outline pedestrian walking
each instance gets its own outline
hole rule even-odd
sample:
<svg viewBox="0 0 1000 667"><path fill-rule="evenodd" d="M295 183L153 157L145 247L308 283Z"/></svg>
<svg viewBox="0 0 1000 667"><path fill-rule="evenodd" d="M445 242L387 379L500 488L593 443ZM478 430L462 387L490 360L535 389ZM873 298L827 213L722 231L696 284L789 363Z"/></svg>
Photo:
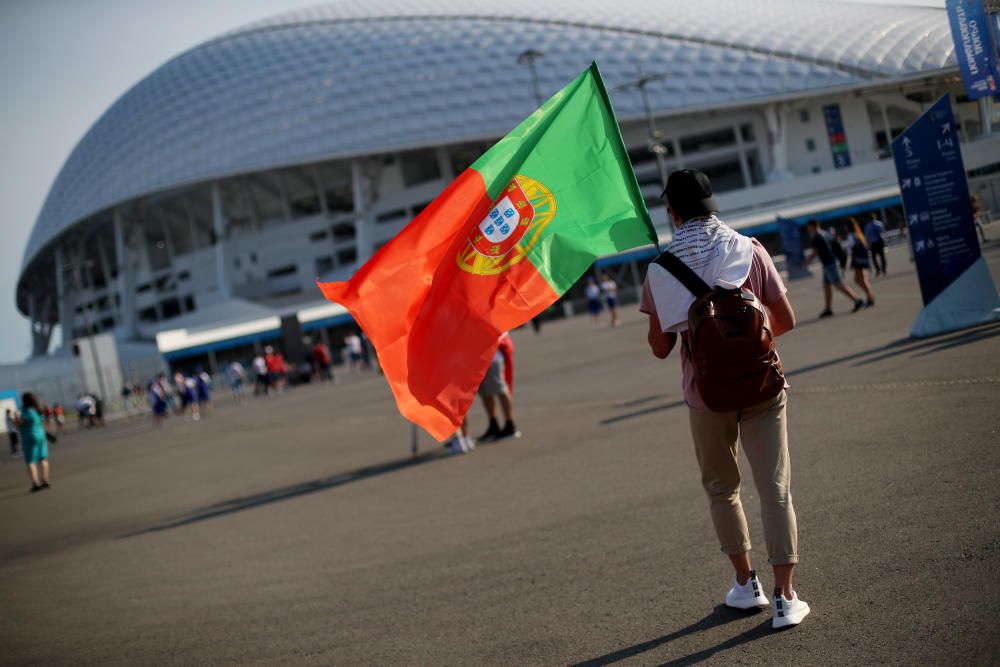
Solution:
<svg viewBox="0 0 1000 667"><path fill-rule="evenodd" d="M30 492L36 492L50 487L49 474L49 457L47 436L43 426L38 398L33 393L27 392L22 395L21 403L23 408L17 424L19 429L24 459L27 466L31 484Z"/></svg>
<svg viewBox="0 0 1000 667"><path fill-rule="evenodd" d="M823 318L832 316L832 290L836 289L852 300L854 304L852 312L855 312L864 307L864 303L853 290L843 284L839 267L831 243L830 237L820 229L818 220L810 220L807 224L807 229L811 236L810 240L811 252L802 265L803 269L816 258L819 257L822 267L822 279L825 307L818 317Z"/></svg>
<svg viewBox="0 0 1000 667"><path fill-rule="evenodd" d="M852 217L850 221L850 226L848 240L848 250L850 257L851 267L854 273L855 282L864 292L867 299L866 306L871 307L875 305L875 299L867 273L871 263L868 244L857 220Z"/></svg>
<svg viewBox="0 0 1000 667"><path fill-rule="evenodd" d="M211 413L212 408L211 393L211 376L199 366L193 378L195 386L195 393L199 409L199 413L207 415Z"/></svg>
<svg viewBox="0 0 1000 667"><path fill-rule="evenodd" d="M56 403L54 407L54 413L56 426L58 431L61 432L65 425L65 413L64 409L60 404Z"/></svg>
<svg viewBox="0 0 1000 667"><path fill-rule="evenodd" d="M361 370L363 361L362 356L363 349L361 337L355 332L350 332L344 339L344 344L345 350L349 363L349 367L352 372Z"/></svg>
<svg viewBox="0 0 1000 667"><path fill-rule="evenodd" d="M167 417L169 404L168 403L164 376L162 374L151 382L148 393L152 414L153 423L155 427L160 427L164 419Z"/></svg>
<svg viewBox="0 0 1000 667"><path fill-rule="evenodd" d="M12 410L8 409L5 412L5 428L8 434L11 454L14 458L20 455L19 446L19 438L18 429L16 421L17 417Z"/></svg>
<svg viewBox="0 0 1000 667"><path fill-rule="evenodd" d="M242 364L235 360L226 367L226 376L231 389L234 401L238 405L246 402L246 397L244 387L245 372Z"/></svg>
<svg viewBox="0 0 1000 667"><path fill-rule="evenodd" d="M864 236L868 244L875 270L875 276L887 274L885 251L885 224L881 221L876 213L872 213L870 221L865 225L864 232Z"/></svg>
<svg viewBox="0 0 1000 667"><path fill-rule="evenodd" d="M332 382L334 379L332 368L332 359L329 351L326 345L321 341L317 341L312 350L312 357L316 367L316 371L318 378L321 382L325 381Z"/></svg>
<svg viewBox="0 0 1000 667"><path fill-rule="evenodd" d="M255 376L254 396L267 395L269 386L269 375L267 362L264 356L259 354L252 360L252 365Z"/></svg>
<svg viewBox="0 0 1000 667"><path fill-rule="evenodd" d="M593 329L600 326L602 309L600 288L593 277L588 277L586 282L585 291L585 295Z"/></svg>
<svg viewBox="0 0 1000 667"><path fill-rule="evenodd" d="M611 324L614 328L620 325L620 318L618 308L618 288L617 284L610 276L607 272L604 272L599 287L603 295L611 317Z"/></svg>
<svg viewBox="0 0 1000 667"><path fill-rule="evenodd" d="M799 561L796 518L790 490L790 465L786 426L787 387L772 340L795 327L795 317L780 276L763 245L730 229L717 215L718 209L708 177L696 169L671 173L664 194L677 230L668 250L649 267L639 310L649 316L648 342L655 357L665 359L681 337L682 384L697 458L718 540L735 571L735 580L725 597L726 606L745 609L771 604L773 629L799 624L810 609L793 588L794 567ZM741 443L749 462L760 501L766 546L775 581L773 600L766 598L750 559L751 542L739 495L741 479L737 456ZM739 317L725 318L726 313L739 313ZM715 308L702 308L711 301Z"/></svg>
<svg viewBox="0 0 1000 667"><path fill-rule="evenodd" d="M509 438L520 438L522 433L515 426L512 396L513 386L513 342L508 332L499 337L499 345L478 391L489 420L488 429L477 439L480 443ZM505 419L504 427L500 427L497 417L497 405L498 401Z"/></svg>

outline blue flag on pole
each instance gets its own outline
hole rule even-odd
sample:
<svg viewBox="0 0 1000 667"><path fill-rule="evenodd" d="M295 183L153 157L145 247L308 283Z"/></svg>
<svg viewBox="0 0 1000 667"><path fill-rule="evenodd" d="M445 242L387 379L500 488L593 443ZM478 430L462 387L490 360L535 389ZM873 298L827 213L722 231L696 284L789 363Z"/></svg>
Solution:
<svg viewBox="0 0 1000 667"><path fill-rule="evenodd" d="M992 17L986 14L983 0L947 0L946 4L958 61L967 94L970 99L997 95L1000 76L998 72L997 53L993 38Z"/></svg>

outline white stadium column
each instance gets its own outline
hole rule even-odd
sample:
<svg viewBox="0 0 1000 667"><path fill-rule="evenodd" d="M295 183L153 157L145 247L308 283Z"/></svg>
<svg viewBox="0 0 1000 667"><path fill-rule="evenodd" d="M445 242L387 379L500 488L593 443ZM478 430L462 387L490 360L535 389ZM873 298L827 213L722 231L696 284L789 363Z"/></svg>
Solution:
<svg viewBox="0 0 1000 667"><path fill-rule="evenodd" d="M365 185L361 166L358 160L351 160L352 191L355 219L355 241L357 249L357 266L362 264L372 255L370 236L369 200Z"/></svg>
<svg viewBox="0 0 1000 667"><path fill-rule="evenodd" d="M215 251L218 291L222 298L227 299L232 296L232 292L228 266L226 260L226 222L224 217L220 183L217 181L212 183L211 193L212 199L213 228L216 242Z"/></svg>
<svg viewBox="0 0 1000 667"><path fill-rule="evenodd" d="M790 180L793 176L788 170L787 139L787 110L785 105L769 104L764 108L767 130L770 161L770 168L767 177L768 182Z"/></svg>
<svg viewBox="0 0 1000 667"><path fill-rule="evenodd" d="M137 337L135 311L134 277L131 265L124 219L119 209L114 210L114 224L117 276L116 285L120 300L118 323L126 337L130 339Z"/></svg>
<svg viewBox="0 0 1000 667"><path fill-rule="evenodd" d="M59 322L61 327L62 343L64 347L69 345L73 338L73 326L74 294L66 290L65 273L67 266L61 245L55 245L55 276L58 305Z"/></svg>

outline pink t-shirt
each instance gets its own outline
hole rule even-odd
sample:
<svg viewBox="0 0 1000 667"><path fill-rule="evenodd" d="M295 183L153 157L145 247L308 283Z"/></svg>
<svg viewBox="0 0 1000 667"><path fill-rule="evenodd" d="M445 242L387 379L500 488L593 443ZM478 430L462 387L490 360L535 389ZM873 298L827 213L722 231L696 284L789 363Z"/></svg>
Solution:
<svg viewBox="0 0 1000 667"><path fill-rule="evenodd" d="M749 276L742 288L751 291L766 307L774 304L784 296L787 290L771 258L763 246L756 239L752 239L753 255ZM681 355L682 375L682 384L685 402L691 408L697 410L708 410L700 396L694 382L693 369L682 351ZM647 277L644 285L639 311L648 315L656 311Z"/></svg>

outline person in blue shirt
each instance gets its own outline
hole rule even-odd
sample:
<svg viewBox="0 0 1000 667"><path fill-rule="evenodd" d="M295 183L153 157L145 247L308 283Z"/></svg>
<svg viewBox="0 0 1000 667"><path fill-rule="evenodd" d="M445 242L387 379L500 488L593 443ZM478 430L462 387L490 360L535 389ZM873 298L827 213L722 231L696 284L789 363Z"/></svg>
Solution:
<svg viewBox="0 0 1000 667"><path fill-rule="evenodd" d="M36 492L50 487L49 480L49 470L47 438L42 421L40 405L37 397L29 391L22 395L22 411L18 424L21 437L23 456L27 466L32 485L30 492Z"/></svg>

